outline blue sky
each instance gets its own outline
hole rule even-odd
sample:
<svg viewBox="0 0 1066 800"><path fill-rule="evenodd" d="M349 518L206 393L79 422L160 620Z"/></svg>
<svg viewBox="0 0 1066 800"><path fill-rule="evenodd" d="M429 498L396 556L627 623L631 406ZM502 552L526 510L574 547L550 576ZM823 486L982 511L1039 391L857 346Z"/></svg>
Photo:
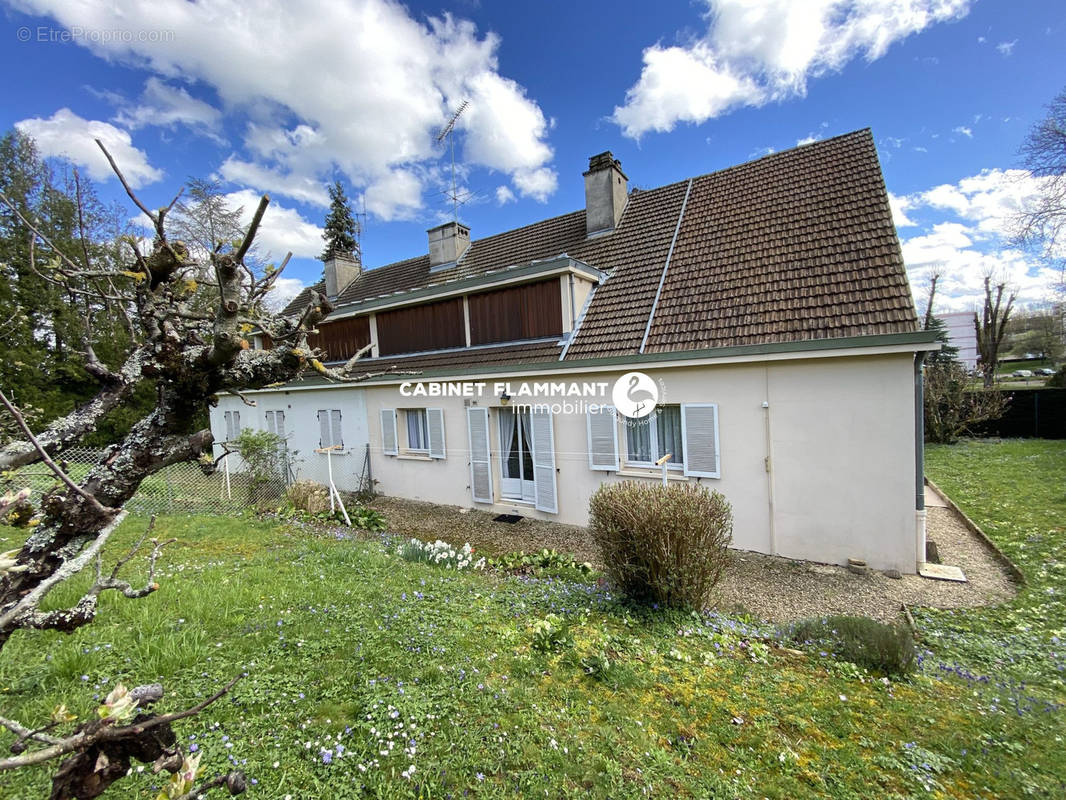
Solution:
<svg viewBox="0 0 1066 800"><path fill-rule="evenodd" d="M882 0L711 0L672 4L639 2L423 3L227 0L133 2L129 0L2 0L3 129L16 125L35 137L45 154L66 155L100 182L103 196L120 196L91 140L102 136L149 204L164 204L186 177L218 175L232 202L252 212L259 192L272 194L262 245L277 257L294 250L287 292L318 278L325 182L337 177L368 214L363 239L364 262L372 267L425 251L425 229L449 217L450 158L434 135L462 99L471 101L456 130L461 187L474 196L460 211L476 238L582 207L587 156L611 149L636 187L653 187L865 126L873 128L915 292L920 295L934 265L944 272L942 310L970 308L986 270L995 269L1015 285L1027 303L1045 299L1052 272L1005 241L1010 217L1034 192L1035 180L1017 170L1017 149L1050 100L1066 85L1066 5L1058 1Z"/></svg>

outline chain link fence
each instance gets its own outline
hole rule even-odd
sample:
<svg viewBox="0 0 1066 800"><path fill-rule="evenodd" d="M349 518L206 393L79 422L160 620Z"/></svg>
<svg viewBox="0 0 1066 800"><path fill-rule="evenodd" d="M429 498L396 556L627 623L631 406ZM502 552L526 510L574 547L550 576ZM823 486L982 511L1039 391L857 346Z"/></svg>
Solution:
<svg viewBox="0 0 1066 800"><path fill-rule="evenodd" d="M254 481L237 453L230 454L221 460L213 473L206 475L196 462L188 462L171 465L145 479L136 494L124 505L127 510L146 514L201 513L225 515L250 507L279 505L289 485L303 477L299 474L302 462L284 447L279 452L277 465L270 477ZM33 505L39 505L42 495L56 486L58 482L53 472L42 462L21 468L6 476L6 488L19 489L30 487ZM70 448L55 456L56 461L76 482L83 478L99 461L104 451L87 448ZM310 474L305 478L324 483L320 476Z"/></svg>

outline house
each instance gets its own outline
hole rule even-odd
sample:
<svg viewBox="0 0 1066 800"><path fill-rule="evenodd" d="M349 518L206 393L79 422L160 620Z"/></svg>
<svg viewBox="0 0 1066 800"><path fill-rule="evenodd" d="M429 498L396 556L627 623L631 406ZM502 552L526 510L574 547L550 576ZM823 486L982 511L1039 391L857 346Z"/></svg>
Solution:
<svg viewBox="0 0 1066 800"><path fill-rule="evenodd" d="M978 357L977 337L974 311L937 314L937 318L944 323L950 345L958 349L956 359L972 372L977 369Z"/></svg>
<svg viewBox="0 0 1066 800"><path fill-rule="evenodd" d="M323 479L325 456L311 452L320 445L342 445L332 464L340 485L359 476L367 450L377 489L387 495L586 525L589 496L603 483L622 480L691 481L723 492L734 508L734 547L832 564L859 557L873 567L913 573L924 556L924 512L922 504L921 359L937 346L918 322L871 132L862 130L651 190L628 190L628 178L610 152L594 156L584 174L586 208L479 240L456 221L431 229L420 256L367 271L344 257L328 261L323 290L337 306L313 342L337 363L370 344L367 371L402 370L355 385L336 385L311 375L280 389L255 392L256 409L225 396L211 417L216 440L232 435L235 424L283 430L303 461L302 473ZM296 314L308 300L305 291L287 310Z"/></svg>

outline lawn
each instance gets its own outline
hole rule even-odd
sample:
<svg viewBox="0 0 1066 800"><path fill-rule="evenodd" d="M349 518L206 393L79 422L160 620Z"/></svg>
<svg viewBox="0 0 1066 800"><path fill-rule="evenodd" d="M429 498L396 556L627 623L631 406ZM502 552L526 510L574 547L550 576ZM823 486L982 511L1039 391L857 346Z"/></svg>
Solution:
<svg viewBox="0 0 1066 800"><path fill-rule="evenodd" d="M934 633L919 676L889 681L853 666L783 647L772 629L743 618L667 614L625 606L594 581L507 577L491 572L457 572L402 560L381 542L363 542L252 519L162 517L158 533L180 539L169 551L159 592L136 602L107 597L97 623L70 637L46 633L17 635L0 658L0 704L7 716L44 719L58 702L87 718L113 683L165 682L170 705L204 696L243 670L249 673L229 697L178 728L199 750L209 773L238 764L254 782L248 796L261 798L454 797L987 797L1063 796L1066 768L1062 762L1065 713L1049 702L1065 700L1057 658L1044 651L1063 624L1061 600L1054 594L1066 479L1066 445L1005 443L932 449L930 472L1031 575L1031 584L1009 608L957 614L921 614L919 623ZM43 770L0 776L1 797L46 797L47 775ZM144 772L117 785L109 797L151 797L160 780ZM141 531L143 519L128 519L110 550L112 558ZM0 550L16 545L17 534L0 528ZM534 624L553 619L552 635L534 634Z"/></svg>
<svg viewBox="0 0 1066 800"><path fill-rule="evenodd" d="M1038 686L1061 701L1065 701L1066 639L1066 442L1041 440L968 440L952 446L927 447L926 473L988 534L1025 575L1027 583L1012 603L994 609L919 612L918 622L940 658L949 664L956 662L1000 682Z"/></svg>

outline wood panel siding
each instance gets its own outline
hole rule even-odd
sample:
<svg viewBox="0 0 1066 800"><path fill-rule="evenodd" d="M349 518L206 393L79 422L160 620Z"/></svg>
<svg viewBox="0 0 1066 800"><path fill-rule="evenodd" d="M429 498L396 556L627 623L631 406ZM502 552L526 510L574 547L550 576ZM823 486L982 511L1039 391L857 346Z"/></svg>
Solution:
<svg viewBox="0 0 1066 800"><path fill-rule="evenodd" d="M472 345L539 338L562 334L562 316L560 282L556 278L469 296L469 305L471 340Z"/></svg>
<svg viewBox="0 0 1066 800"><path fill-rule="evenodd" d="M376 317L379 354L383 356L466 346L466 340L462 297L427 304L408 307L378 313Z"/></svg>
<svg viewBox="0 0 1066 800"><path fill-rule="evenodd" d="M326 321L318 325L319 334L308 335L308 344L325 352L327 361L348 360L371 341L369 319L366 315L331 321Z"/></svg>

